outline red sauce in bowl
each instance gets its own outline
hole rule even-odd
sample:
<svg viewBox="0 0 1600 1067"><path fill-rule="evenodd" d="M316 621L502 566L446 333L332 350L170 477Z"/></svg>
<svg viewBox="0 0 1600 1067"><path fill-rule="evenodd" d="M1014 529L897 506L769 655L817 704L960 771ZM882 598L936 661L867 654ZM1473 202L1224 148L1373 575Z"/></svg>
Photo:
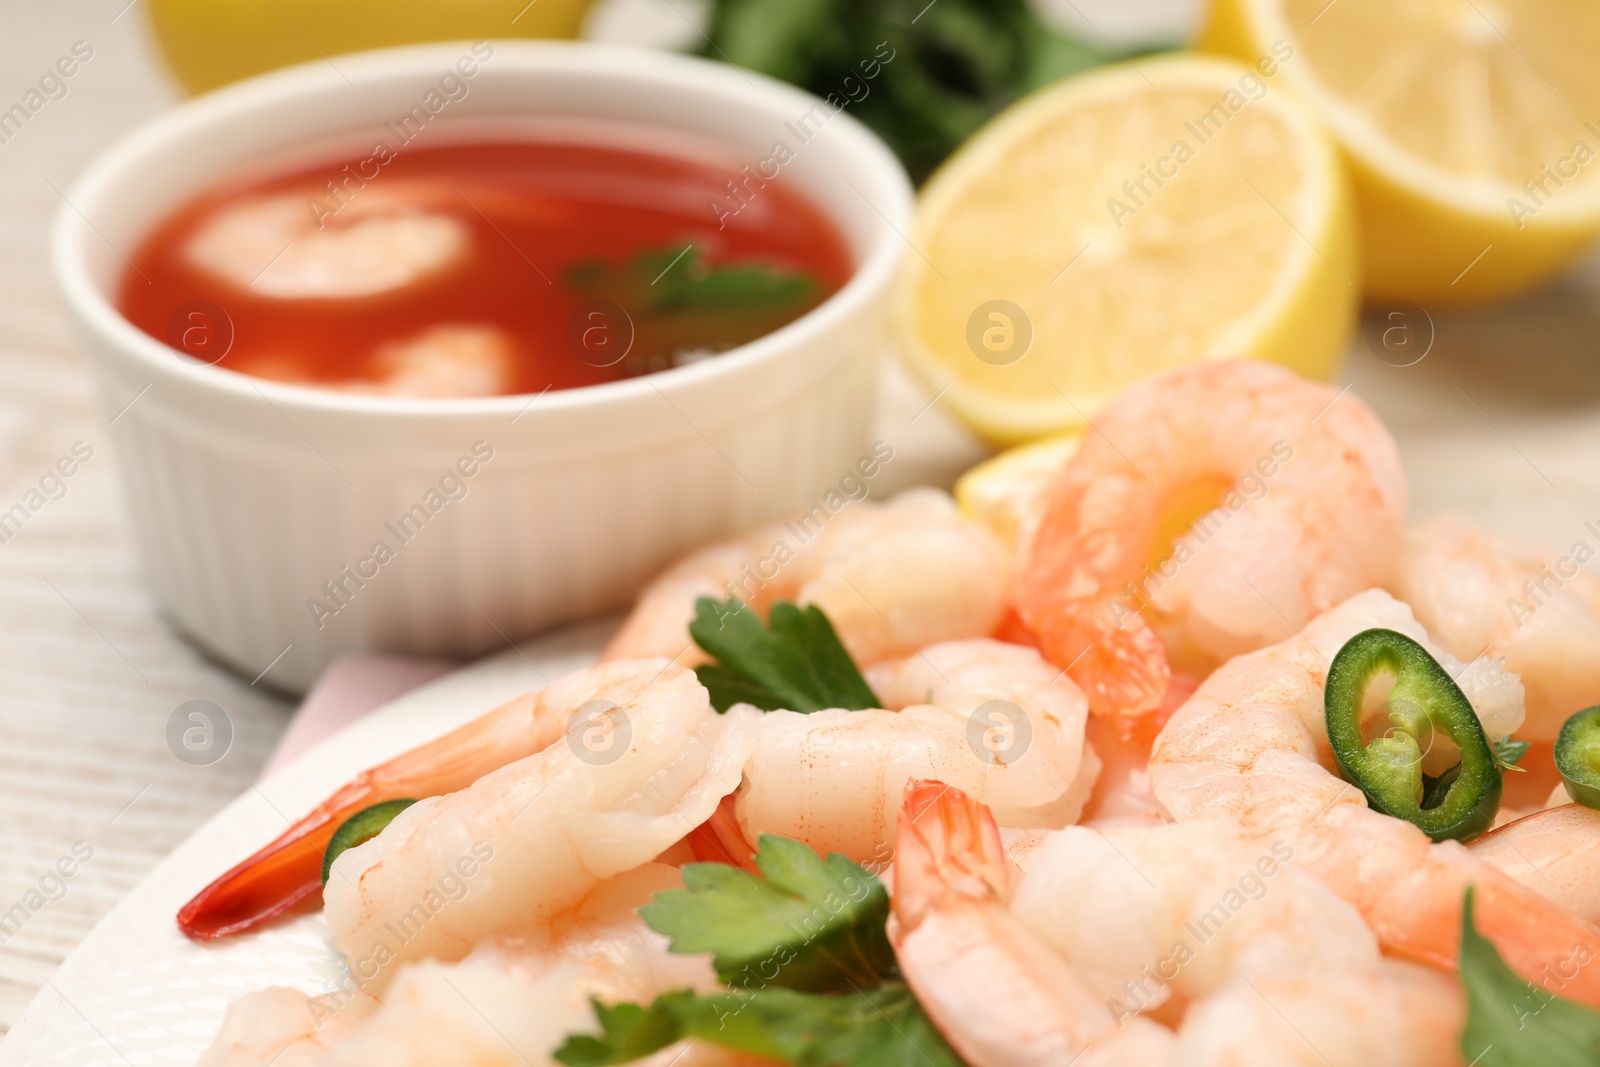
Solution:
<svg viewBox="0 0 1600 1067"><path fill-rule="evenodd" d="M255 377L385 395L456 396L530 393L602 383L683 364L753 340L803 314L845 283L852 269L848 249L829 219L779 179L762 182L733 168L683 156L583 143L503 140L389 149L205 192L159 224L136 249L120 286L119 307L134 325L195 359Z"/></svg>

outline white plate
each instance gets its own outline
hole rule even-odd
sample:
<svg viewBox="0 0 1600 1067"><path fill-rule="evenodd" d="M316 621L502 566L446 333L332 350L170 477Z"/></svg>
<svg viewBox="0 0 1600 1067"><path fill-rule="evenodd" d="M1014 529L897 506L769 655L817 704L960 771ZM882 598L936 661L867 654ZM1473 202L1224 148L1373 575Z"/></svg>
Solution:
<svg viewBox="0 0 1600 1067"><path fill-rule="evenodd" d="M187 839L104 918L45 985L0 1047L0 1067L192 1064L211 1043L228 1004L242 993L276 985L289 985L311 993L332 990L341 968L320 910L251 934L202 946L183 937L174 921L177 909L208 882L264 844L358 772L451 729L513 697L593 662L618 620L611 618L571 627L475 663L424 686L374 712L245 793Z"/></svg>

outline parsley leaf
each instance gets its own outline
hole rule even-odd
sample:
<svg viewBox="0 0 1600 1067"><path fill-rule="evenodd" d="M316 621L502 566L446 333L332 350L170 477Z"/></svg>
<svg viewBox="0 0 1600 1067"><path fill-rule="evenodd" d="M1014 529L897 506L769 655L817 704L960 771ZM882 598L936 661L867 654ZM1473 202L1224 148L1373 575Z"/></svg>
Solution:
<svg viewBox="0 0 1600 1067"><path fill-rule="evenodd" d="M581 292L613 298L639 317L663 316L680 312L727 311L769 312L791 317L820 301L825 294L812 275L756 260L718 265L709 264L701 248L690 241L671 246L647 249L636 254L624 267L614 267L603 261L583 261L566 269L565 282Z"/></svg>
<svg viewBox="0 0 1600 1067"><path fill-rule="evenodd" d="M741 701L766 710L784 709L805 713L832 708L859 710L881 706L878 699L839 640L828 618L814 605L802 609L785 600L772 605L769 629L755 612L736 598L723 601L700 597L689 630L696 644L720 662L697 668L698 678L709 689L713 705L721 712Z"/></svg>
<svg viewBox="0 0 1600 1067"><path fill-rule="evenodd" d="M802 1067L964 1067L962 1061L937 1032L906 985L890 981L874 988L840 994L818 994L778 988L698 996L687 990L664 994L648 1007L626 1004L610 1008L594 1003L603 1030L599 1036L572 1035L553 1057L568 1067L603 1067L630 1062L686 1037Z"/></svg>
<svg viewBox="0 0 1600 1067"><path fill-rule="evenodd" d="M686 864L682 869L685 889L663 891L639 912L651 928L670 937L673 953L711 952L720 982L746 990L772 986L817 992L849 990L874 985L897 972L885 929L890 900L882 884L872 875L838 853L823 861L808 845L783 837L762 835L755 861L763 879L721 863Z"/></svg>
<svg viewBox="0 0 1600 1067"><path fill-rule="evenodd" d="M742 1043L724 1046L775 1058L799 1067L960 1067L963 1063L930 1022L908 987L903 982L890 982L871 989L827 996L774 988L720 999L710 1018L696 1017L685 1035L720 1044L719 1035L727 1033Z"/></svg>
<svg viewBox="0 0 1600 1067"><path fill-rule="evenodd" d="M889 901L880 881L839 854L823 860L801 842L764 834L756 858L762 879L723 863L690 864L682 868L686 889L661 892L639 912L652 929L670 936L672 952L709 952L726 992L702 995L686 989L663 994L649 1005L592 1003L601 1031L594 1035L571 1035L553 1057L568 1067L601 1067L629 1063L687 1038L801 1067L965 1067L937 1031L899 975L886 930Z"/></svg>
<svg viewBox="0 0 1600 1067"><path fill-rule="evenodd" d="M1494 945L1478 933L1474 924L1474 889L1468 888L1464 903L1459 973L1467 994L1468 1018L1460 1043L1463 1056L1478 1067L1592 1067L1600 1063L1600 1012L1562 998L1521 977L1507 965ZM1574 960L1578 965L1590 961L1591 955Z"/></svg>
<svg viewBox="0 0 1600 1067"><path fill-rule="evenodd" d="M648 1008L632 1003L621 1003L609 1008L597 999L590 1000L601 1029L600 1036L570 1035L554 1057L569 1067L592 1067L633 1062L680 1040L684 1034L679 1015L697 999L692 989L661 994Z"/></svg>

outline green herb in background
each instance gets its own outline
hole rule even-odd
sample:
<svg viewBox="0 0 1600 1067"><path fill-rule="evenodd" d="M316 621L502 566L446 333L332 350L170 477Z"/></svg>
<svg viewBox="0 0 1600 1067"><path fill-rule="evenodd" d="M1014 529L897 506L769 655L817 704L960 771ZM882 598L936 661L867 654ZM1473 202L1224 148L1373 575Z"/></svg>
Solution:
<svg viewBox="0 0 1600 1067"><path fill-rule="evenodd" d="M1022 0L788 0L715 0L704 54L799 85L847 110L886 140L918 183L995 113L1027 93L1069 75L1121 57L1108 43L1103 50L1066 36L1042 23Z"/></svg>

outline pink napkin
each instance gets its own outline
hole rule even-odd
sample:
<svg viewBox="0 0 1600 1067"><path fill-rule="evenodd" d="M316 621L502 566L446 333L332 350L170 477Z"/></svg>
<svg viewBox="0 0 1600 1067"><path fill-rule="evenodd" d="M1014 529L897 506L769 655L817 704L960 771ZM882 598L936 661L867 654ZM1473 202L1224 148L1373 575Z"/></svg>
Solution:
<svg viewBox="0 0 1600 1067"><path fill-rule="evenodd" d="M300 706L262 772L264 776L282 767L323 740L385 704L460 666L456 661L373 654L353 654L341 657L330 665Z"/></svg>

